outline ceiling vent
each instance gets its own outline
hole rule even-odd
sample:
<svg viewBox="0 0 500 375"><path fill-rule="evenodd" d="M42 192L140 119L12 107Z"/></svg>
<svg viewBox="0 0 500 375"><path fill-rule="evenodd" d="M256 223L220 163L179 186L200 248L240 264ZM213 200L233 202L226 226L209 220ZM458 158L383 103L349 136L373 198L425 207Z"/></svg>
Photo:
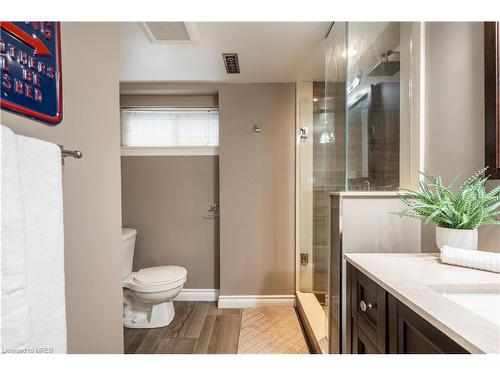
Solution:
<svg viewBox="0 0 500 375"><path fill-rule="evenodd" d="M228 74L239 74L240 72L239 66L238 55L235 53L225 53L223 54L222 54L225 67Z"/></svg>
<svg viewBox="0 0 500 375"><path fill-rule="evenodd" d="M188 44L197 43L199 39L195 23L189 22L139 22L141 27L152 44Z"/></svg>

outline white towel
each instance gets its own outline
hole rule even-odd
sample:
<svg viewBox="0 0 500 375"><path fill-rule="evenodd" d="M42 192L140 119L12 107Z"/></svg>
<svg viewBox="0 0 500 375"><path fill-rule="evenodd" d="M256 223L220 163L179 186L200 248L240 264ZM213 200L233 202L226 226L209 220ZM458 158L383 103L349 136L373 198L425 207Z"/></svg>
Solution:
<svg viewBox="0 0 500 375"><path fill-rule="evenodd" d="M1 314L0 326L1 332L0 345L3 352L20 350L28 348L31 342L32 334L30 310L27 297L27 272L25 226L25 219L20 180L16 137L14 133L5 126L1 126L1 177L1 268L1 302L0 306Z"/></svg>
<svg viewBox="0 0 500 375"><path fill-rule="evenodd" d="M25 218L27 266L27 290L33 325L33 334L31 345L34 350L45 350L57 353L67 353L66 330L65 286L64 269L64 241L61 152L57 145L36 139L17 135L17 142L22 193L25 211Z"/></svg>
<svg viewBox="0 0 500 375"><path fill-rule="evenodd" d="M500 273L500 253L496 253L476 250L462 249L450 247L445 245L441 250L441 261L445 263L471 268L499 273Z"/></svg>

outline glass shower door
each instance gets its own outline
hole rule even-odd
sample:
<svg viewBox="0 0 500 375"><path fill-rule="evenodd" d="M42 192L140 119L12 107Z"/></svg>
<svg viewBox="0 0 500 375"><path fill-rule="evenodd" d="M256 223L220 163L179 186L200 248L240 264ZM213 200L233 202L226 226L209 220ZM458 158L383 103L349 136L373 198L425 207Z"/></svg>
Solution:
<svg viewBox="0 0 500 375"><path fill-rule="evenodd" d="M297 239L297 294L301 308L310 325L315 327L314 333L316 341L320 350L326 353L328 349L327 307L328 299L329 211L328 189L329 181L329 165L326 145L332 142L331 136L325 129L325 90L324 82L297 82Z"/></svg>
<svg viewBox="0 0 500 375"><path fill-rule="evenodd" d="M305 293L313 293L313 139L312 135L313 129L313 121L312 110L313 106L312 91L312 85L307 82L303 83L298 83L297 89L302 96L297 99L297 119L298 125L297 148L297 209L298 213L297 218L297 238L299 263L298 264L298 290Z"/></svg>

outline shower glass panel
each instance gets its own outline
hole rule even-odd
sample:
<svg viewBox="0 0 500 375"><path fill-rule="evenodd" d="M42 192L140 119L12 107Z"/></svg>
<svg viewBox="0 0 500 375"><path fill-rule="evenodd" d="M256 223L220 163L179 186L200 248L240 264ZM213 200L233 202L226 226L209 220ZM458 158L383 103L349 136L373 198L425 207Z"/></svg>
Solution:
<svg viewBox="0 0 500 375"><path fill-rule="evenodd" d="M402 153L408 152L406 136L409 123L404 116L410 111L401 111L401 107L408 109L409 98L410 36L410 23L390 22L351 22L347 24L346 53L346 96L345 171L345 190L354 191L393 191L403 184L400 168L406 173L409 167L403 164L407 158Z"/></svg>
<svg viewBox="0 0 500 375"><path fill-rule="evenodd" d="M324 190L329 192L352 191L395 191L400 186L410 186L411 174L410 162L412 151L411 132L411 102L412 42L413 23L385 22L335 22L326 40L325 92L325 131L332 136L332 143L322 143L326 163L325 168L330 176ZM332 233L330 238L332 242L329 265L329 353L341 353L345 335L343 299L345 295L341 233ZM330 207L336 214L329 220L339 220L341 207ZM340 223L333 222L335 228L341 228Z"/></svg>
<svg viewBox="0 0 500 375"><path fill-rule="evenodd" d="M313 292L320 303L326 312L326 307L328 260L329 241L328 222L329 216L328 209L329 205L328 194L328 189L330 174L328 159L328 145L331 145L332 139L332 135L327 130L325 124L325 89L324 82L313 82L313 89L313 198L313 234L312 238L313 242Z"/></svg>
<svg viewBox="0 0 500 375"><path fill-rule="evenodd" d="M297 82L297 91L297 293L301 315L316 329L314 336L322 352L342 353L342 300L344 287L342 279L343 255L338 245L341 241L340 233L331 233L332 223L337 229L339 215L330 217L330 209L339 211L341 207L330 207L329 193L348 191L395 191L400 186L411 186L411 168L412 143L411 72L415 71L411 61L416 61L412 49L412 39L419 29L418 24L393 22L334 22L328 34L325 43L325 74L323 82Z"/></svg>
<svg viewBox="0 0 500 375"><path fill-rule="evenodd" d="M344 191L346 188L345 180L346 160L346 141L345 137L346 119L345 100L346 102L346 74L347 62L346 55L347 33L347 22L335 22L332 27L327 37L326 43L325 62L325 130L332 135L331 142L323 144L324 152L328 157L324 159L328 162L327 167L329 171L329 183L327 187L328 191Z"/></svg>
<svg viewBox="0 0 500 375"><path fill-rule="evenodd" d="M327 37L326 43L325 70L325 124L326 132L333 135L331 143L324 143L323 146L329 174L328 184L324 187L329 198L328 192L342 191L346 189L345 177L346 165L346 111L345 107L346 97L346 78L347 60L346 56L347 34L347 23L341 22L335 22ZM339 248L333 245L329 260L329 309L327 330L329 338L329 353L340 353L340 342L338 338L340 334L341 287L337 278L331 275L340 275L339 262L341 255L332 251ZM330 222L326 228L330 240Z"/></svg>

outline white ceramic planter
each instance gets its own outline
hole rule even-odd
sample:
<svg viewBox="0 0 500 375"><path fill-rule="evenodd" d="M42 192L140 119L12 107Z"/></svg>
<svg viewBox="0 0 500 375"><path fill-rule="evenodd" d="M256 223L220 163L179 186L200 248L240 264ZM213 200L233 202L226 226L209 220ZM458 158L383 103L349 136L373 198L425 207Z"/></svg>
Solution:
<svg viewBox="0 0 500 375"><path fill-rule="evenodd" d="M440 227L436 227L436 242L439 249L441 250L444 245L445 245L462 249L466 249L477 250L478 240L478 230L476 229L469 230L455 229L444 228Z"/></svg>

